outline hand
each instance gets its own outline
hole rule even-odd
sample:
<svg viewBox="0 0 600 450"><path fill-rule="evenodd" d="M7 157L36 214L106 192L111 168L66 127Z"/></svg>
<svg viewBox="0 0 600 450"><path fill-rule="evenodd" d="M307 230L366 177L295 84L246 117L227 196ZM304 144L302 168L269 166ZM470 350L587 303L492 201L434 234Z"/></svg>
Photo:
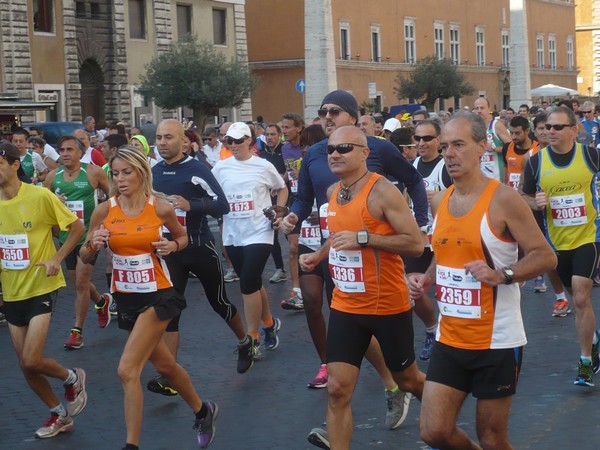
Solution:
<svg viewBox="0 0 600 450"><path fill-rule="evenodd" d="M102 224L98 230L94 231L91 242L92 245L96 251L100 251L108 241L110 234L109 230L104 227Z"/></svg>
<svg viewBox="0 0 600 450"><path fill-rule="evenodd" d="M477 281L481 282L493 287L504 283L506 280L504 276L501 271L492 269L485 261L481 260L477 260L468 263L464 266L467 274L471 274Z"/></svg>
<svg viewBox="0 0 600 450"><path fill-rule="evenodd" d="M184 198L184 197L177 195L172 195L167 197L167 200L172 204L175 209L179 209L185 211L190 211L191 207L189 201Z"/></svg>
<svg viewBox="0 0 600 450"><path fill-rule="evenodd" d="M178 245L173 241L171 241L161 236L157 242L152 242L152 244L156 249L156 254L162 257L166 256L173 252L177 251Z"/></svg>
<svg viewBox="0 0 600 450"><path fill-rule="evenodd" d="M355 249L360 247L357 240L357 232L349 231L340 231L342 232L330 233L331 246L336 250L342 250Z"/></svg>
<svg viewBox="0 0 600 450"><path fill-rule="evenodd" d="M268 207L263 209L263 213L269 220L274 221L278 218L282 218L288 213L289 209L284 206L274 205L270 207Z"/></svg>
<svg viewBox="0 0 600 450"><path fill-rule="evenodd" d="M316 266L320 263L322 259L315 253L308 253L300 255L299 259L299 263L301 268L304 272L310 272L314 270Z"/></svg>
<svg viewBox="0 0 600 450"><path fill-rule="evenodd" d="M416 273L411 273L406 276L409 291L409 295L410 299L415 300L420 298L427 293L433 284L433 280L431 278L428 274Z"/></svg>
<svg viewBox="0 0 600 450"><path fill-rule="evenodd" d="M47 277L54 276L58 275L61 266L59 262L58 263L55 259L51 259L51 260L39 262L35 264L35 266L39 267L43 267L47 268L45 273Z"/></svg>
<svg viewBox="0 0 600 450"><path fill-rule="evenodd" d="M548 203L548 198L545 192L544 191L540 191L535 193L535 203L538 208L538 210L544 210Z"/></svg>
<svg viewBox="0 0 600 450"><path fill-rule="evenodd" d="M59 194L61 195L57 195L58 199L64 204L67 199L67 197L63 194Z"/></svg>
<svg viewBox="0 0 600 450"><path fill-rule="evenodd" d="M298 218L296 214L292 212L283 218L280 224L280 228L285 234L289 234L295 227L298 222Z"/></svg>

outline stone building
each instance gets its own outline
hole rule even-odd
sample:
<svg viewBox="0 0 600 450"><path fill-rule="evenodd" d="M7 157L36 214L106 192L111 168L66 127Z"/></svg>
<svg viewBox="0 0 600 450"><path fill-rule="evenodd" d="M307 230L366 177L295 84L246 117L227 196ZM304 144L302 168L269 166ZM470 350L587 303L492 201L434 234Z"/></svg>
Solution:
<svg viewBox="0 0 600 450"><path fill-rule="evenodd" d="M583 95L596 98L600 95L600 0L576 0L576 46L578 57L579 75L577 81L579 92Z"/></svg>

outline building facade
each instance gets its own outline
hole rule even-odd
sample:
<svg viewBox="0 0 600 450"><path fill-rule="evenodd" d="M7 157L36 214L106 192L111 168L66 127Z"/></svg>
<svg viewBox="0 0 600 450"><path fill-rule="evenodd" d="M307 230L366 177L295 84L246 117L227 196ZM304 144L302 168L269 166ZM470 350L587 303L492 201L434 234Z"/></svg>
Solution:
<svg viewBox="0 0 600 450"><path fill-rule="evenodd" d="M140 77L145 71L145 66L155 56L167 50L170 44L183 34L190 33L210 42L227 58L236 58L243 63L247 63L245 0L188 0L184 3L173 0L13 0L0 3L0 92L18 92L21 99L53 102L56 106L52 111L37 114L34 120L79 121L88 115L107 120L123 120L135 126L146 115L177 117L186 113L182 111L163 112L137 92ZM232 117L251 117L251 105L250 101L235 111L220 111L221 115Z"/></svg>
<svg viewBox="0 0 600 450"><path fill-rule="evenodd" d="M576 0L576 49L578 56L579 75L577 80L578 90L581 94L590 97L598 97L600 94L600 1L596 0Z"/></svg>
<svg viewBox="0 0 600 450"><path fill-rule="evenodd" d="M397 76L408 76L414 63L429 55L450 59L475 89L474 95L458 99L450 99L437 108L471 106L476 97L483 95L489 98L493 108L509 106L511 94L510 66L526 65L532 87L550 83L577 89L577 71L575 47L575 6L573 0L528 0L519 2L526 8L526 32L514 35L527 35L529 60L513 50L519 43L511 41L511 13L515 13L513 0L460 0L407 2L392 0L372 0L367 3L356 0L320 0L331 4L332 37L324 44L334 49L337 87L352 92L360 104L375 103L379 107L408 103L409 99L397 99L394 93ZM248 27L248 44L250 65L259 80L259 85L252 98L254 113L263 115L269 120L276 120L285 111L302 111L312 85L306 83L304 95L296 87L298 80L307 80L305 54L305 26L308 34L314 20L305 9L305 1L282 2L277 0L255 0L247 4L247 19L249 24L262 24ZM327 40L327 34L318 29L314 32L323 40ZM305 116L312 117L317 111L306 111Z"/></svg>

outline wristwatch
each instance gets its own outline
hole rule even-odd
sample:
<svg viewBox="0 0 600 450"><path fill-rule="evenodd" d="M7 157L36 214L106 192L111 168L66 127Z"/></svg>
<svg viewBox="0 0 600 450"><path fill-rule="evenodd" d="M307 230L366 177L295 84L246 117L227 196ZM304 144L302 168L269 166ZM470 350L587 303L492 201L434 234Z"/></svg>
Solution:
<svg viewBox="0 0 600 450"><path fill-rule="evenodd" d="M362 231L357 232L357 242L360 246L364 248L368 246L367 245L369 240L369 235L367 231L366 230L362 230Z"/></svg>
<svg viewBox="0 0 600 450"><path fill-rule="evenodd" d="M503 275L505 278L505 282L504 284L508 285L512 283L515 275L513 270L512 268L507 266L507 267L502 268L501 271Z"/></svg>

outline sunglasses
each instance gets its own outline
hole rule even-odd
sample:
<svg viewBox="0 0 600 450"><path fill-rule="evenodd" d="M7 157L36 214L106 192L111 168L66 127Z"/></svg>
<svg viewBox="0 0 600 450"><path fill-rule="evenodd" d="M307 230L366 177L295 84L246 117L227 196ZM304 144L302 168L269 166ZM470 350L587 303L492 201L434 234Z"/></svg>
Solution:
<svg viewBox="0 0 600 450"><path fill-rule="evenodd" d="M546 123L545 125L545 129L548 130L555 129L553 130L559 131L563 130L566 127L571 127L575 125L565 124L554 124L554 125Z"/></svg>
<svg viewBox="0 0 600 450"><path fill-rule="evenodd" d="M345 112L346 111L342 109L333 107L335 108L322 108L317 111L318 116L321 118L325 118L328 114L332 117L338 117L341 112Z"/></svg>
<svg viewBox="0 0 600 450"><path fill-rule="evenodd" d="M421 141L422 140L425 142L429 142L436 138L437 138L437 136L427 135L420 136L414 135L413 138L417 143Z"/></svg>
<svg viewBox="0 0 600 450"><path fill-rule="evenodd" d="M340 154L345 154L351 152L354 148L355 147L366 147L366 146L358 144L346 143L342 143L344 144L332 145L327 145L327 152L330 156L331 155L336 151Z"/></svg>
<svg viewBox="0 0 600 450"><path fill-rule="evenodd" d="M227 143L230 145L234 144L239 145L245 142L246 138L247 139L249 138L245 137L239 139L235 139L228 136L225 138Z"/></svg>
<svg viewBox="0 0 600 450"><path fill-rule="evenodd" d="M593 111L581 111L585 114L589 114L594 112Z"/></svg>

